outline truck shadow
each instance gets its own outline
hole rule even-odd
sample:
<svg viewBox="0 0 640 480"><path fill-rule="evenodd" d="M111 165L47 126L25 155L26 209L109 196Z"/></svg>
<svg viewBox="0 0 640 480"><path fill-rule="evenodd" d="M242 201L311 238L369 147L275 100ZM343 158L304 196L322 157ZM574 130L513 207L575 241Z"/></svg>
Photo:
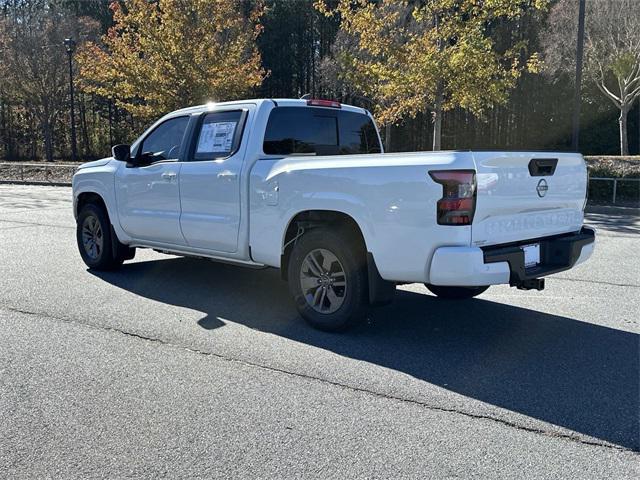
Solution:
<svg viewBox="0 0 640 480"><path fill-rule="evenodd" d="M608 231L612 231L617 233L630 234L640 234L640 224L638 221L638 217L631 214L620 214L616 212L611 212L606 210L603 212L591 212L586 214L585 216L588 220L590 225L594 226L599 229L604 229ZM633 209L636 213L639 209Z"/></svg>
<svg viewBox="0 0 640 480"><path fill-rule="evenodd" d="M173 305L195 309L207 315L197 322L205 329L222 328L227 320L334 352L340 355L393 369L469 397L631 449L640 450L638 415L640 410L639 335L572 319L480 299L464 301L443 301L431 296L399 291L394 304L374 310L367 322L354 330L341 334L329 334L312 330L296 314L286 286L275 269L252 271L242 268L189 259L172 259L126 264L120 272L95 273L104 281L147 298Z"/></svg>

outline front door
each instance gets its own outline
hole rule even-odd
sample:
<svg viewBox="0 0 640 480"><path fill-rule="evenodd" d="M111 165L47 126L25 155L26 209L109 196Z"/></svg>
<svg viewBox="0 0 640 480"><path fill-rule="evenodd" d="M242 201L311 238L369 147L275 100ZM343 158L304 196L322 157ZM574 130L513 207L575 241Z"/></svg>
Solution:
<svg viewBox="0 0 640 480"><path fill-rule="evenodd" d="M189 117L174 117L160 124L144 138L136 153L138 161L135 166L122 163L116 174L116 193L120 225L131 238L184 246L185 241L180 229L180 208L179 181L181 166L180 158Z"/></svg>
<svg viewBox="0 0 640 480"><path fill-rule="evenodd" d="M195 129L195 138L187 161L183 162L179 178L181 202L181 211L180 224L187 244L192 247L228 253L237 252L240 221L240 179L244 149L241 149L242 132L247 114L247 110L232 110L206 113L201 116Z"/></svg>

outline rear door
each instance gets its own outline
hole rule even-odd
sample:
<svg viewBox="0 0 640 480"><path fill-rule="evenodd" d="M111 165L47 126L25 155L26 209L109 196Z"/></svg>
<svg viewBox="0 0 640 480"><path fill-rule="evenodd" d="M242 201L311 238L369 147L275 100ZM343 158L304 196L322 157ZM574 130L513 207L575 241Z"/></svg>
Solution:
<svg viewBox="0 0 640 480"><path fill-rule="evenodd" d="M240 177L246 145L242 145L243 130L250 110L247 108L235 107L236 109L203 113L198 120L187 161L182 164L179 181L181 205L180 225L187 243L192 247L228 253L236 252L237 248L241 213L240 190L241 181Z"/></svg>
<svg viewBox="0 0 640 480"><path fill-rule="evenodd" d="M477 245L492 245L539 238L580 230L583 222L583 209L586 196L587 174L585 162L580 154L567 153L492 152L473 152L477 173L477 195L476 208L472 226L472 244Z"/></svg>

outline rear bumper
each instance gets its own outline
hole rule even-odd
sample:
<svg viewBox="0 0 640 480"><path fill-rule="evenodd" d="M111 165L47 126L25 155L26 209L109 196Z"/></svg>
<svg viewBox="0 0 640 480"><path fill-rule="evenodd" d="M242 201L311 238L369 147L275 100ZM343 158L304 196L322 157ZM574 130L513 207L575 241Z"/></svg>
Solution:
<svg viewBox="0 0 640 480"><path fill-rule="evenodd" d="M441 247L436 250L431 263L429 281L432 285L455 286L480 286L502 284L508 284L512 286L522 286L525 282L569 269L587 260L593 252L596 231L588 227L583 227L580 232L518 242L510 244L480 248L476 247ZM520 246L540 243L540 264L532 268L525 268L523 251Z"/></svg>

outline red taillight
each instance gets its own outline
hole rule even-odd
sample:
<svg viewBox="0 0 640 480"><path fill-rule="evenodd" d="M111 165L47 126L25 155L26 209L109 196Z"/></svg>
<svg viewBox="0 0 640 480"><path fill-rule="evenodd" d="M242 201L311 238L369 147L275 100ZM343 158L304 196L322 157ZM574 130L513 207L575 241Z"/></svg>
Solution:
<svg viewBox="0 0 640 480"><path fill-rule="evenodd" d="M475 171L471 170L449 170L447 171L431 171L429 173L433 180L443 186L443 196L437 203L437 223L441 225L471 225L475 211L476 191Z"/></svg>
<svg viewBox="0 0 640 480"><path fill-rule="evenodd" d="M316 99L310 99L308 100L307 101L307 105L310 106L316 106L334 108L341 108L341 104L339 102L330 100Z"/></svg>

